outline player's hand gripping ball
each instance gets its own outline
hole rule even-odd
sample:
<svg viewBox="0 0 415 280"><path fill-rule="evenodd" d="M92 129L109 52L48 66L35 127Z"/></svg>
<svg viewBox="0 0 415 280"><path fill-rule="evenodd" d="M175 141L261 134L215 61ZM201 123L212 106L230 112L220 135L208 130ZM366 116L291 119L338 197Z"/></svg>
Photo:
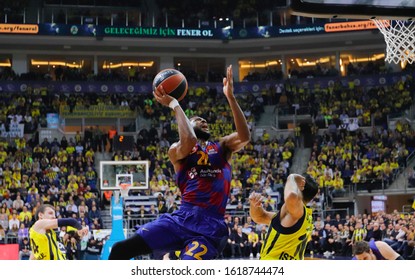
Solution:
<svg viewBox="0 0 415 280"><path fill-rule="evenodd" d="M185 76L179 71L175 69L164 69L159 72L155 77L153 81L153 90L161 86L162 86L165 92L179 101L180 101L186 96L188 88L188 84Z"/></svg>

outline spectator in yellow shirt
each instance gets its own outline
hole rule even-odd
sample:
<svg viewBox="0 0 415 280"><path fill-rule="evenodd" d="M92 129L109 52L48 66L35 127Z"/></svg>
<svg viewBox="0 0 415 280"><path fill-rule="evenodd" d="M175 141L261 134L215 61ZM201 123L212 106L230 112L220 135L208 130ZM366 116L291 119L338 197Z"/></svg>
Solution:
<svg viewBox="0 0 415 280"><path fill-rule="evenodd" d="M26 147L26 140L23 138L18 138L15 140L16 146L16 148L22 150L20 149L25 149Z"/></svg>
<svg viewBox="0 0 415 280"><path fill-rule="evenodd" d="M72 179L68 184L67 189L68 193L70 191L68 190L76 192L77 191L79 186L78 185L78 184L75 179Z"/></svg>
<svg viewBox="0 0 415 280"><path fill-rule="evenodd" d="M288 148L290 150L294 150L295 148L295 144L292 138L290 137L288 137L284 145L284 148Z"/></svg>
<svg viewBox="0 0 415 280"><path fill-rule="evenodd" d="M259 251L259 237L257 233L253 230L248 234L248 248L251 255L252 253L253 258L257 258L256 257Z"/></svg>
<svg viewBox="0 0 415 280"><path fill-rule="evenodd" d="M5 160L7 157L7 152L5 151L3 146L0 146L0 164L2 164Z"/></svg>
<svg viewBox="0 0 415 280"><path fill-rule="evenodd" d="M267 130L264 129L263 132L262 138L263 142L269 141L270 137L270 135L267 131Z"/></svg>
<svg viewBox="0 0 415 280"><path fill-rule="evenodd" d="M236 175L234 175L231 181L231 193L236 195L239 191L240 190L242 190L242 182L238 179Z"/></svg>
<svg viewBox="0 0 415 280"><path fill-rule="evenodd" d="M261 173L261 171L262 169L260 165L256 166L253 166L251 169L251 173L257 175L258 177Z"/></svg>
<svg viewBox="0 0 415 280"><path fill-rule="evenodd" d="M20 182L22 178L20 169L15 168L13 171L13 172L12 176L13 180L18 181Z"/></svg>
<svg viewBox="0 0 415 280"><path fill-rule="evenodd" d="M291 157L292 157L292 153L290 152L288 148L285 148L282 154L283 159L289 161L290 161Z"/></svg>
<svg viewBox="0 0 415 280"><path fill-rule="evenodd" d="M68 145L67 149L66 147L66 152L70 155L75 153L76 149L73 143L70 142Z"/></svg>
<svg viewBox="0 0 415 280"><path fill-rule="evenodd" d="M397 161L395 160L397 159L392 159L390 163L390 166L392 169L394 171L398 169L399 169L399 165Z"/></svg>
<svg viewBox="0 0 415 280"><path fill-rule="evenodd" d="M306 173L310 175L311 177L315 178L319 177L317 175L317 172L315 168L311 165L310 164L307 168L307 169Z"/></svg>
<svg viewBox="0 0 415 280"><path fill-rule="evenodd" d="M337 197L342 196L345 194L344 183L343 179L338 175L336 175L332 182L333 189L332 194L333 197Z"/></svg>
<svg viewBox="0 0 415 280"><path fill-rule="evenodd" d="M374 176L379 177L380 173L381 175L383 171L383 167L382 165L378 165L380 164L376 161L375 160L375 164L372 170L372 172L376 175Z"/></svg>
<svg viewBox="0 0 415 280"><path fill-rule="evenodd" d="M28 215L29 220L32 220L32 213L29 211L28 210L27 206L23 206L23 210L24 211L20 212L19 217L19 219L22 223L24 220L26 215L27 217Z"/></svg>
<svg viewBox="0 0 415 280"><path fill-rule="evenodd" d="M69 183L70 182L74 179L75 180L79 179L78 178L77 175L75 175L73 170L71 170L70 172L70 176L69 174L67 179Z"/></svg>
<svg viewBox="0 0 415 280"><path fill-rule="evenodd" d="M88 158L92 158L93 160L94 156L94 152L92 147L85 153L85 157Z"/></svg>

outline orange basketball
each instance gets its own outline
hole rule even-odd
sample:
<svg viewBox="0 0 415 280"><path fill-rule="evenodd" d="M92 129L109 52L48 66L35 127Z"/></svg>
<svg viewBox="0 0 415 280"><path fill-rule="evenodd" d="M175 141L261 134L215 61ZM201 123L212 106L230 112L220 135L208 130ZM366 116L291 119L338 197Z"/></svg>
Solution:
<svg viewBox="0 0 415 280"><path fill-rule="evenodd" d="M153 81L153 90L161 85L167 94L171 95L171 96L180 101L186 96L188 88L188 84L185 76L179 71L175 69L164 69L159 72L155 77Z"/></svg>

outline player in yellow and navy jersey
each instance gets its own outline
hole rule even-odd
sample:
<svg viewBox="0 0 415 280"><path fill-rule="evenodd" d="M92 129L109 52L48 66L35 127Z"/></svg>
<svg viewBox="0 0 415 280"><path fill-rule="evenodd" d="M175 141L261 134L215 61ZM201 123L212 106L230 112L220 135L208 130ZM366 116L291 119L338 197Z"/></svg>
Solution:
<svg viewBox="0 0 415 280"><path fill-rule="evenodd" d="M249 198L250 202L250 214L253 220L259 224L265 224L269 226L268 232L260 253L260 260L299 260L304 259L304 253L313 229L312 210L305 205L317 194L318 186L316 182L307 174L306 177L296 174L292 174L288 176L284 191L284 203L279 211L276 213L265 211L262 205L263 197L258 193L252 193Z"/></svg>
<svg viewBox="0 0 415 280"><path fill-rule="evenodd" d="M44 204L38 208L36 215L37 220L30 229L29 233L32 252L30 259L41 260L66 260L65 254L63 251L63 245L58 242L56 233L53 229L63 226L73 227L77 229L77 234L81 237L87 234L89 229L86 227L82 227L80 223L76 219L70 218L64 218L56 219L54 207L52 205Z"/></svg>

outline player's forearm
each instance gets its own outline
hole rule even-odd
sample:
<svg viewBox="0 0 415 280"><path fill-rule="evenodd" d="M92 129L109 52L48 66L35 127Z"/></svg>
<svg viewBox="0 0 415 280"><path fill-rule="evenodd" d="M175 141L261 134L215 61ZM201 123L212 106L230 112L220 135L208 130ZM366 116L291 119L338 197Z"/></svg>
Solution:
<svg viewBox="0 0 415 280"><path fill-rule="evenodd" d="M295 179L296 174L290 174L287 179L286 184L284 190L284 195L286 198L294 195L298 196L300 192L300 191L296 182Z"/></svg>
<svg viewBox="0 0 415 280"><path fill-rule="evenodd" d="M174 108L174 109L178 126L179 138L181 142L182 145L190 144L189 145L191 149L196 144L197 138L195 134L194 130L189 120L180 106L178 106Z"/></svg>
<svg viewBox="0 0 415 280"><path fill-rule="evenodd" d="M36 222L33 226L34 230L38 232L42 233L46 230L53 229L64 226L71 226L78 229L82 229L82 225L75 219L71 218L63 218L59 219L41 219Z"/></svg>
<svg viewBox="0 0 415 280"><path fill-rule="evenodd" d="M57 219L57 226L59 227L66 226L70 226L75 228L79 230L83 229L82 228L82 226L76 219L70 218L59 218L61 219Z"/></svg>
<svg viewBox="0 0 415 280"><path fill-rule="evenodd" d="M247 121L234 95L231 96L233 97L228 97L228 102L232 112L237 133L241 142L249 142L251 137Z"/></svg>

